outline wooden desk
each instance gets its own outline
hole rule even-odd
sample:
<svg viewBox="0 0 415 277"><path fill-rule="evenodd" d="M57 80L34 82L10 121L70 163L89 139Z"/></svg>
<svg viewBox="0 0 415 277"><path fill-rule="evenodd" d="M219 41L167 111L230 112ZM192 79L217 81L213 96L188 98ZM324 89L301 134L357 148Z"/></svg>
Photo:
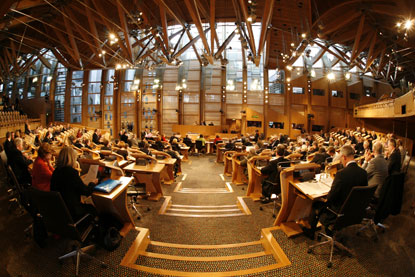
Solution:
<svg viewBox="0 0 415 277"><path fill-rule="evenodd" d="M133 173L135 178L140 182L144 182L146 185L146 192L150 194L149 200L158 201L163 195L161 184L161 173L165 166L164 164L156 163L152 163L144 166L142 165L137 165L133 163L124 168L125 171Z"/></svg>
<svg viewBox="0 0 415 277"><path fill-rule="evenodd" d="M180 151L183 156L182 162L183 160L183 162L187 162L189 160L188 155L188 154L190 147L186 146L187 147L180 147Z"/></svg>
<svg viewBox="0 0 415 277"><path fill-rule="evenodd" d="M214 143L213 141L207 141L205 142L207 149L206 153L208 154L213 153L214 153L213 149Z"/></svg>
<svg viewBox="0 0 415 277"><path fill-rule="evenodd" d="M235 153L232 158L232 183L236 184L237 185L241 185L247 183L248 183L248 181L245 175L243 166L241 166L241 162L240 158L243 156L247 156L249 154L245 152L238 152L240 153Z"/></svg>
<svg viewBox="0 0 415 277"><path fill-rule="evenodd" d="M224 175L227 176L232 176L232 156L237 152L233 151L226 151L224 154Z"/></svg>
<svg viewBox="0 0 415 277"><path fill-rule="evenodd" d="M174 164L175 164L177 160L172 158L168 158L170 159L158 160L159 165L160 164L166 165L162 171L161 175L161 179L163 179L164 184L171 184L175 181L174 178Z"/></svg>
<svg viewBox="0 0 415 277"><path fill-rule="evenodd" d="M301 170L310 170L314 171L320 168L320 165L312 163L306 164L298 164L286 169L282 170L280 174L282 204L278 215L274 223L274 226L279 226L286 233L288 237L303 233L299 223L304 222L304 219L308 218L313 200L306 196L298 192L298 190L291 184L299 181L294 179L294 172Z"/></svg>
<svg viewBox="0 0 415 277"><path fill-rule="evenodd" d="M99 213L104 213L111 214L124 224L124 226L121 232L124 236L130 228L135 226L134 221L128 209L127 202L127 190L128 186L132 183L134 177L122 177L119 179L123 182L110 193L96 192L98 191L93 192L92 199L96 208Z"/></svg>
<svg viewBox="0 0 415 277"><path fill-rule="evenodd" d="M259 201L261 196L262 196L262 181L264 177L261 172L256 166L255 164L257 160L264 160L269 161L271 158L271 156L265 155L263 156L255 156L249 159L247 163L248 171L248 185L247 192L246 196L251 197L253 201Z"/></svg>
<svg viewBox="0 0 415 277"><path fill-rule="evenodd" d="M217 144L217 155L216 155L217 157L216 161L217 163L221 163L224 162L224 152L226 152L226 148L224 148L224 144Z"/></svg>

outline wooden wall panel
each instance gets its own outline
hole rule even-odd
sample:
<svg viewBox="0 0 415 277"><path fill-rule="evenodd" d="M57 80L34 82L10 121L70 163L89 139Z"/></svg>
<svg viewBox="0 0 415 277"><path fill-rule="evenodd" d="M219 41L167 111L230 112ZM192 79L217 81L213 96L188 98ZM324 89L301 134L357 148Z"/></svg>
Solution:
<svg viewBox="0 0 415 277"><path fill-rule="evenodd" d="M328 88L328 94L330 98L331 107L333 107L346 108L347 100L347 82L344 80L340 80L340 81L329 83ZM332 90L341 91L343 95L343 97L336 97L332 96Z"/></svg>
<svg viewBox="0 0 415 277"><path fill-rule="evenodd" d="M276 122L280 122L284 123L284 128L282 129L270 128L268 124L270 123L268 122L263 122L266 127L268 136L276 135L280 133L285 134L289 134L289 116L285 114L284 110L285 106L269 106L268 111L268 120L271 121Z"/></svg>
<svg viewBox="0 0 415 277"><path fill-rule="evenodd" d="M312 81L311 86L311 105L326 106L328 106L329 93L328 88L328 82L327 78L322 78ZM316 95L313 94L313 89L320 89L324 90L324 96L320 96ZM308 91L308 89L306 85L306 94ZM307 84L307 83L308 82L304 83Z"/></svg>
<svg viewBox="0 0 415 277"><path fill-rule="evenodd" d="M330 115L330 124L329 129L332 127L336 127L345 128L346 126L347 121L347 117L346 115L347 113L345 109L337 108L331 108Z"/></svg>

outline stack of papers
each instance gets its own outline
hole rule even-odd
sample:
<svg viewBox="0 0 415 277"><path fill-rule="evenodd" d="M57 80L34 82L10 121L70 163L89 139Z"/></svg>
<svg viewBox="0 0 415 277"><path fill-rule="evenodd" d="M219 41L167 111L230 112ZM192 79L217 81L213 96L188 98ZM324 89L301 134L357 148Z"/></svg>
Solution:
<svg viewBox="0 0 415 277"><path fill-rule="evenodd" d="M327 184L323 182L320 182L314 180L303 182L296 184L296 185L301 191L301 192L314 198L320 197L325 195L329 192L331 188L331 184Z"/></svg>

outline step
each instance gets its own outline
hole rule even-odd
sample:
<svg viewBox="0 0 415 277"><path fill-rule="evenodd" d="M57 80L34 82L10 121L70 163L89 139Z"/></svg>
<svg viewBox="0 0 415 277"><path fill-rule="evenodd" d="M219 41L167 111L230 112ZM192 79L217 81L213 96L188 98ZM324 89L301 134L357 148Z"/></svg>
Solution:
<svg viewBox="0 0 415 277"><path fill-rule="evenodd" d="M196 245L180 244L152 241L150 240L149 232L141 232L131 246L120 265L153 274L176 276L226 276L249 275L255 274L272 270L289 265L290 262L273 237L271 232L274 228L262 229L261 236L261 240L249 242L232 244L212 245ZM146 230L146 228L135 228Z"/></svg>

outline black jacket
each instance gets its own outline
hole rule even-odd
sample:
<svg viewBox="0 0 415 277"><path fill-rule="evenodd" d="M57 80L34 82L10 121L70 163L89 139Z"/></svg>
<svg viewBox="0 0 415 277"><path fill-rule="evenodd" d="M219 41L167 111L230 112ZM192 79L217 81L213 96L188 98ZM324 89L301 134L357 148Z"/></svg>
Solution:
<svg viewBox="0 0 415 277"><path fill-rule="evenodd" d="M331 188L328 195L327 200L327 205L335 211L339 211L344 202L349 194L352 188L356 186L367 186L368 184L367 172L363 169L357 165L357 163L353 162L343 169L339 171L336 175Z"/></svg>
<svg viewBox="0 0 415 277"><path fill-rule="evenodd" d="M376 208L375 219L374 217L375 223L381 222L389 216L389 214L396 215L400 213L402 204L403 197L404 183L404 174L400 173L401 174L393 174L387 177L381 189L378 203Z"/></svg>
<svg viewBox="0 0 415 277"><path fill-rule="evenodd" d="M314 163L321 165L324 164L327 158L330 157L327 153L316 153L311 162Z"/></svg>
<svg viewBox="0 0 415 277"><path fill-rule="evenodd" d="M81 195L89 196L93 191L94 185L95 184L91 183L87 186L84 184L79 175L77 170L71 167L62 167L58 168L53 172L51 180L51 191L56 191L60 192L63 199L64 200L69 211L74 220L78 219L85 215L89 211L85 210L84 206L81 202Z"/></svg>
<svg viewBox="0 0 415 277"><path fill-rule="evenodd" d="M401 155L399 149L396 148L389 157L387 161L388 163L388 174L390 175L394 173L399 173L401 170Z"/></svg>
<svg viewBox="0 0 415 277"><path fill-rule="evenodd" d="M98 134L94 133L92 139L93 143L97 144L101 143L99 142L99 138Z"/></svg>
<svg viewBox="0 0 415 277"><path fill-rule="evenodd" d="M28 167L33 161L29 159L28 159L23 155L21 151L14 147L14 148L10 150L8 157L8 161L19 183L24 185L31 184L32 178L30 173L28 169Z"/></svg>
<svg viewBox="0 0 415 277"><path fill-rule="evenodd" d="M278 170L278 163L283 162L285 162L290 161L282 157L278 157L280 158L270 161L270 162L268 165L261 169L261 173L269 176L265 179L269 181L270 181L274 183L278 183L280 182L280 178Z"/></svg>

